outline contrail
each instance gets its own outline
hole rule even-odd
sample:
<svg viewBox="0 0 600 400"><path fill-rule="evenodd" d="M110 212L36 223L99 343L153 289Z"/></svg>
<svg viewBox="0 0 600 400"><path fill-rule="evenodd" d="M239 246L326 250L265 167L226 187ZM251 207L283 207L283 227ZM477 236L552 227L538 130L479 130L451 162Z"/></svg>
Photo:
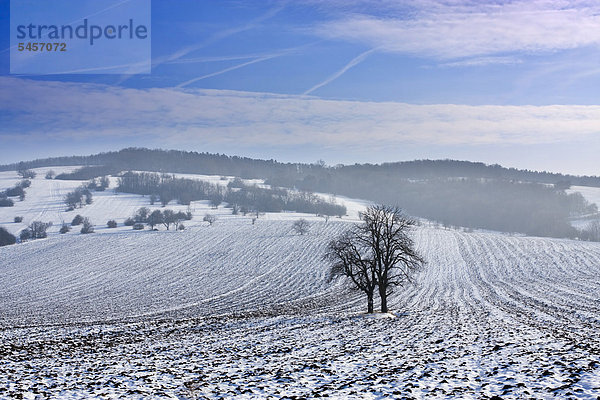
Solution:
<svg viewBox="0 0 600 400"><path fill-rule="evenodd" d="M278 51L270 54L257 55L242 57L244 56L222 57L218 57L215 59L219 61L223 60L236 59L253 58L253 60L240 64L212 73L195 78L184 82L175 87L180 88L200 80L215 76L250 65L256 63L264 61L296 52L301 49L311 46L316 42L303 45ZM206 62L208 58L197 58L195 59L188 59L188 62ZM186 60L177 60L179 61L174 61L174 63L184 62ZM214 61L209 56L207 61Z"/></svg>
<svg viewBox="0 0 600 400"><path fill-rule="evenodd" d="M248 62L244 63L234 66L212 73L195 78L182 83L176 86L176 88L180 88L188 85L197 81L222 74L233 70L241 68L248 65L268 60L277 57L281 56L283 54L278 54L255 59Z"/></svg>
<svg viewBox="0 0 600 400"><path fill-rule="evenodd" d="M271 18L280 12L284 8L282 7L273 8L266 13L254 19L245 25L217 32L207 39L194 45L185 47L169 55L163 56L152 60L152 69L162 64L170 63L190 53L200 49L220 40L243 31L249 30L255 27L264 21ZM123 74L115 85L120 85L132 77L130 74Z"/></svg>
<svg viewBox="0 0 600 400"><path fill-rule="evenodd" d="M325 80L314 86L309 89L302 94L306 95L309 94L317 89L326 85L338 78L351 68L362 62L366 58L372 53L378 49L374 48L376 49L371 49L362 53L358 56L351 60L348 64Z"/></svg>
<svg viewBox="0 0 600 400"><path fill-rule="evenodd" d="M217 32L207 39L194 45L185 47L169 55L157 58L152 64L154 67L164 63L171 62L194 51L207 46L213 43L230 36L254 28L262 22L276 15L283 8L279 7L271 10L261 16L256 18L245 25Z"/></svg>

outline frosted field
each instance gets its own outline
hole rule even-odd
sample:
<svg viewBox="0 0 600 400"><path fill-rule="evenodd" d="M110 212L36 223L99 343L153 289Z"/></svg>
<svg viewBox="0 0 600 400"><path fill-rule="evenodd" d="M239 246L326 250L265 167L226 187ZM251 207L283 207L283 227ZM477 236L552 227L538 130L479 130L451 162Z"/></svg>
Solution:
<svg viewBox="0 0 600 400"><path fill-rule="evenodd" d="M68 223L78 214L89 218L95 226L96 233L114 233L120 231L130 232L132 228L123 226L123 222L141 207L147 207L152 210L162 209L160 203L150 205L148 196L123 193L114 193L113 189L117 186L118 178L110 177L110 188L103 192L93 192L93 203L66 213L65 195L89 181L81 180L70 181L60 180L48 180L44 178L47 171L52 170L58 173L75 170L79 167L34 168L37 173L30 188L25 189L26 193L24 202L12 197L16 205L12 207L0 207L0 225L15 235L34 221L52 222L53 226L47 230L49 234L58 233L63 222ZM194 215L194 220L184 222L185 226L207 225L201 220L206 213L215 214L220 219L243 218L231 215L231 210L221 207L217 210L211 208L208 201L196 201L191 203L190 209ZM291 221L302 217L314 221L324 220L311 214L281 213L266 213L261 219ZM349 215L343 219L357 221L358 211L364 207L364 201L340 197L336 202L347 206ZM185 174L175 174L176 177L183 178L196 179L225 186L234 177L226 177ZM0 191L12 187L21 180L15 171L0 172ZM172 201L166 208L178 211L187 211L188 207ZM109 219L114 219L119 224L117 229L107 229L106 224ZM262 180L254 179L244 182L265 187ZM79 235L79 228L75 226L72 231L64 235ZM14 223L14 216L23 216L23 223ZM325 198L330 198L330 195L320 195ZM250 224L252 217L246 218Z"/></svg>
<svg viewBox="0 0 600 400"><path fill-rule="evenodd" d="M420 249L429 263L417 277L417 285L397 289L389 304L395 316L364 317L362 295L343 289L342 281L328 282L327 267L321 259L326 242L349 226L349 220L311 218L311 232L305 236L294 235L290 227L297 214L268 215L252 224L249 218L222 215L213 227L201 222L205 205L198 203L192 223L184 232L162 231L100 230L95 234L51 234L48 239L0 248L0 399L26 398L109 399L292 398L457 398L598 399L600 387L600 244L565 240L516 237L492 233L466 233L423 226L414 234ZM103 223L110 218L125 218L148 201L139 196L105 194L94 194L94 204L77 211ZM60 198L54 204L43 177L27 190L27 197L21 206L25 217L46 220L61 213ZM0 207L0 224L9 227L13 219ZM60 191L78 183L60 182ZM48 200L35 201L35 189Z"/></svg>
<svg viewBox="0 0 600 400"><path fill-rule="evenodd" d="M600 208L600 188L593 187L577 186L572 186L570 190L565 191L568 193L579 192L591 203L596 203Z"/></svg>

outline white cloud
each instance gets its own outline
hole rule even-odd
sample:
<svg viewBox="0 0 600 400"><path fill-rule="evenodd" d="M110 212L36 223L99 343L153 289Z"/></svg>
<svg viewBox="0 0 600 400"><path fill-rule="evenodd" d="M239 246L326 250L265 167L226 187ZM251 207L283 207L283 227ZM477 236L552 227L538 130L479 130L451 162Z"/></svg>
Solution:
<svg viewBox="0 0 600 400"><path fill-rule="evenodd" d="M151 140L166 146L185 143L232 144L239 146L292 147L300 145L322 146L332 149L360 149L365 152L407 144L432 145L524 145L596 140L600 134L600 106L561 105L545 106L479 106L444 104L420 105L402 103L325 100L306 96L291 96L217 90L149 89L131 89L101 85L40 81L3 77L0 81L0 110L3 115L3 124L0 128L0 142L30 137L48 140L71 138L84 140L102 138Z"/></svg>
<svg viewBox="0 0 600 400"><path fill-rule="evenodd" d="M363 13L351 14L319 25L316 29L317 35L331 39L338 39L361 43L373 47L378 47L385 51L445 59L488 56L513 52L536 53L578 48L600 45L600 8L597 3L578 1L516 1L504 3L423 1L410 3L412 11L387 12L385 17Z"/></svg>
<svg viewBox="0 0 600 400"><path fill-rule="evenodd" d="M520 64L524 61L514 57L479 57L477 58L473 58L457 61L445 63L440 64L439 66L444 67L475 67L484 66L492 64L497 65L499 64L504 65L511 65Z"/></svg>

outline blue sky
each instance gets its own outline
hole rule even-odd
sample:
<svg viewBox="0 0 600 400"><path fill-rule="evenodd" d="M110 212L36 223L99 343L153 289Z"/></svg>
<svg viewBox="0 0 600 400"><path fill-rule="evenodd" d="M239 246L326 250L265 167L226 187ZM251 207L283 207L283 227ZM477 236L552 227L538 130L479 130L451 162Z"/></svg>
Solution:
<svg viewBox="0 0 600 400"><path fill-rule="evenodd" d="M323 158L328 164L395 161L423 158L455 158L532 169L581 174L600 174L600 107L597 94L600 83L600 4L589 1L416 1L356 0L242 1L152 0L152 73L133 75L10 75L9 0L0 0L0 163L59 155L86 154L132 146L156 147L215 152L289 161L311 162ZM99 10L124 0L98 2Z"/></svg>

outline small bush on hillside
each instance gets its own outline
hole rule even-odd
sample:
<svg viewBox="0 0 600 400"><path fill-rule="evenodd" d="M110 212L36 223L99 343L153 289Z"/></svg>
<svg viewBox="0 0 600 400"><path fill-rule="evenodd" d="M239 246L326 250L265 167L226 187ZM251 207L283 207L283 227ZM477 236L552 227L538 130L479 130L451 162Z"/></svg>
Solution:
<svg viewBox="0 0 600 400"><path fill-rule="evenodd" d="M181 223L179 224L177 229L180 230L184 230L185 228L185 227L183 223Z"/></svg>
<svg viewBox="0 0 600 400"><path fill-rule="evenodd" d="M77 214L73 219L71 223L72 226L77 226L83 223L84 219L81 215Z"/></svg>
<svg viewBox="0 0 600 400"><path fill-rule="evenodd" d="M60 229L59 232L60 234L64 234L70 231L71 229L71 227L67 224L63 224Z"/></svg>
<svg viewBox="0 0 600 400"><path fill-rule="evenodd" d="M35 178L36 174L34 171L27 169L20 169L16 172L24 179L31 179Z"/></svg>
<svg viewBox="0 0 600 400"><path fill-rule="evenodd" d="M117 222L114 220L109 220L107 223L107 227L110 228L116 228L117 226Z"/></svg>
<svg viewBox="0 0 600 400"><path fill-rule="evenodd" d="M140 223L134 223L133 225L133 229L136 230L143 230L144 228L144 224Z"/></svg>
<svg viewBox="0 0 600 400"><path fill-rule="evenodd" d="M21 241L25 241L30 239L32 238L32 234L30 230L28 228L21 231L19 236Z"/></svg>
<svg viewBox="0 0 600 400"><path fill-rule="evenodd" d="M124 225L127 226L134 226L135 222L133 218L130 217L128 218L124 221Z"/></svg>
<svg viewBox="0 0 600 400"><path fill-rule="evenodd" d="M20 196L24 194L24 189L20 186L17 185L17 186L10 188L5 191L6 196L12 197L16 197Z"/></svg>
<svg viewBox="0 0 600 400"><path fill-rule="evenodd" d="M84 218L82 225L81 231L81 234L87 234L92 233L94 232L94 228L92 223L91 222L88 218Z"/></svg>
<svg viewBox="0 0 600 400"><path fill-rule="evenodd" d="M23 221L23 217L21 216L15 216L14 218L14 222L17 223L21 223Z"/></svg>
<svg viewBox="0 0 600 400"><path fill-rule="evenodd" d="M39 239L46 238L47 236L47 229L52 226L51 222L46 223L39 221L33 221L29 227L30 228L28 228L31 233L31 239Z"/></svg>
<svg viewBox="0 0 600 400"><path fill-rule="evenodd" d="M0 207L10 207L14 206L14 202L10 199L6 198L0 198Z"/></svg>
<svg viewBox="0 0 600 400"><path fill-rule="evenodd" d="M292 228L297 234L302 235L307 234L310 228L310 224L307 220L303 219L298 219L300 220L297 220L293 223Z"/></svg>
<svg viewBox="0 0 600 400"><path fill-rule="evenodd" d="M55 176L55 172L52 170L50 170L46 172L45 179L53 179Z"/></svg>
<svg viewBox="0 0 600 400"><path fill-rule="evenodd" d="M88 188L82 187L70 192L64 197L64 201L66 205L67 205L69 209L74 209L78 207L82 207L86 204L90 205L93 201L93 197L92 194Z"/></svg>
<svg viewBox="0 0 600 400"><path fill-rule="evenodd" d="M214 215L210 214L206 214L203 219L203 221L208 222L210 226L211 225L216 221L217 217Z"/></svg>

